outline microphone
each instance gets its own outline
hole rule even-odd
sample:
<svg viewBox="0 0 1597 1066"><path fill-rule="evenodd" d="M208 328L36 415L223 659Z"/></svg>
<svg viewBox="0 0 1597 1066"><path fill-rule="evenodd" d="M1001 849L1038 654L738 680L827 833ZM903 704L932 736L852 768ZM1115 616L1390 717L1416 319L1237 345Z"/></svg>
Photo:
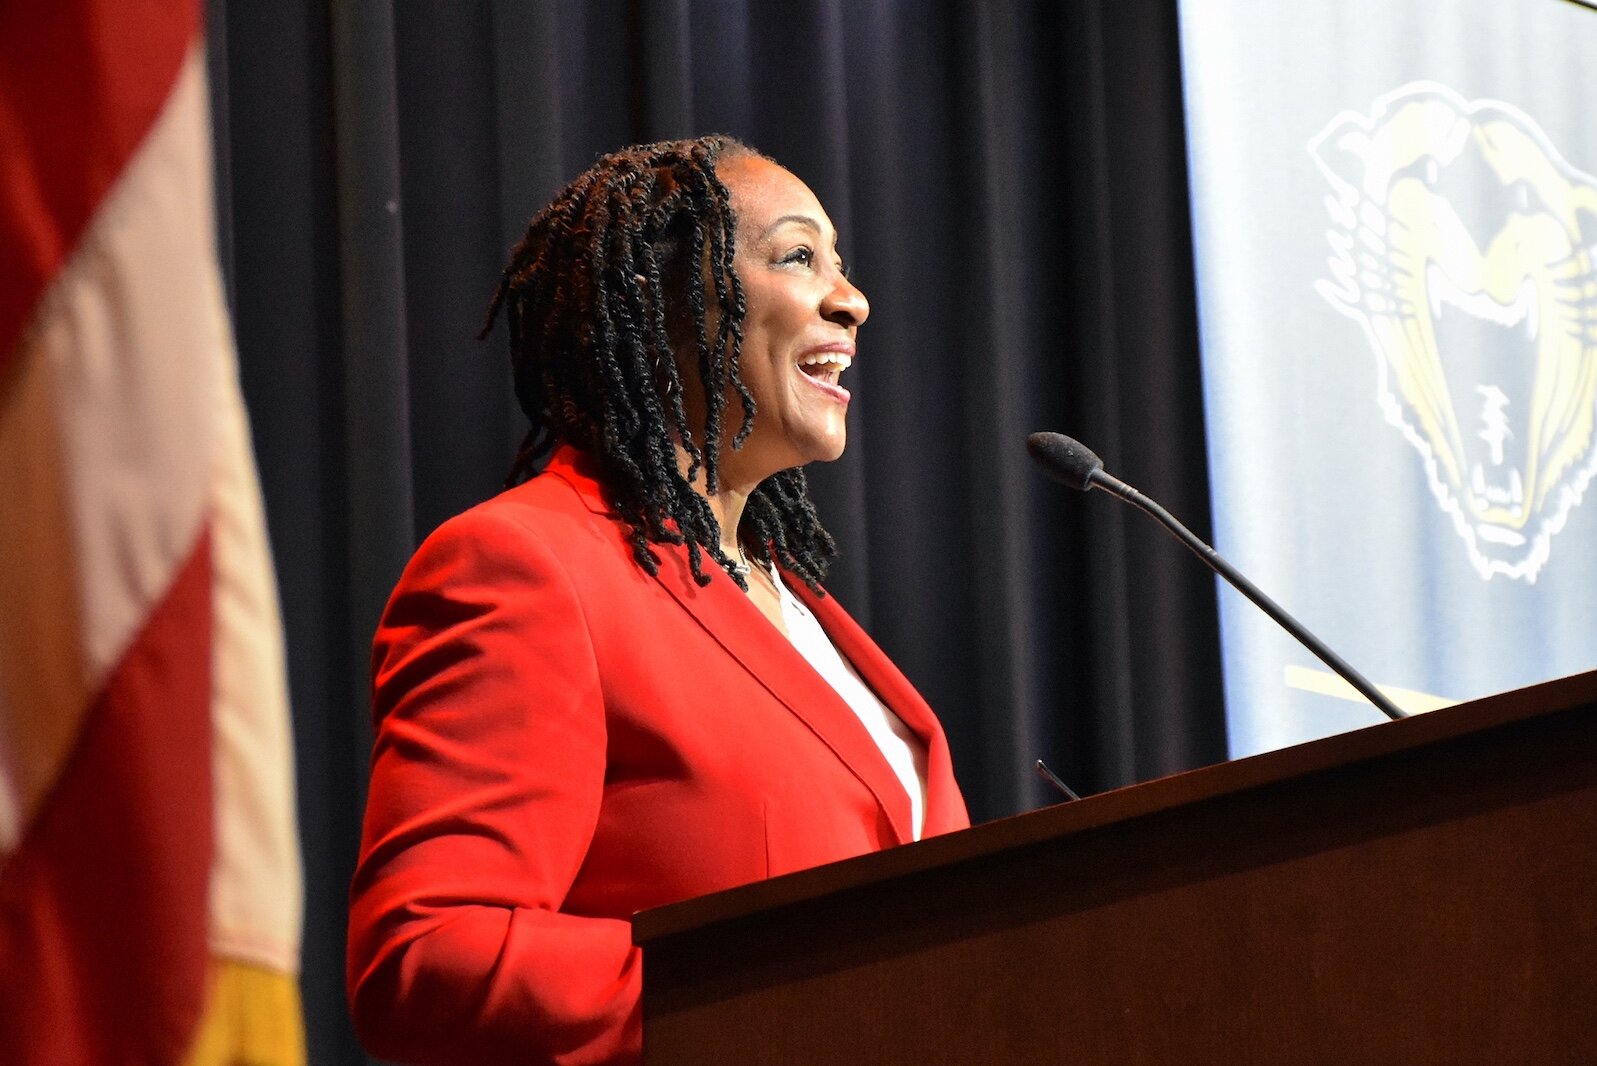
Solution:
<svg viewBox="0 0 1597 1066"><path fill-rule="evenodd" d="M1063 794L1067 801L1078 801L1082 798L1048 767L1042 759L1036 759L1033 767L1041 778Z"/></svg>
<svg viewBox="0 0 1597 1066"><path fill-rule="evenodd" d="M1391 702L1381 691L1292 617L1207 544L1202 541L1159 504L1104 469L1102 459L1076 440L1057 433L1040 432L1029 435L1026 449L1048 477L1083 492L1097 488L1115 495L1155 518L1213 570L1229 582L1393 721L1411 716Z"/></svg>

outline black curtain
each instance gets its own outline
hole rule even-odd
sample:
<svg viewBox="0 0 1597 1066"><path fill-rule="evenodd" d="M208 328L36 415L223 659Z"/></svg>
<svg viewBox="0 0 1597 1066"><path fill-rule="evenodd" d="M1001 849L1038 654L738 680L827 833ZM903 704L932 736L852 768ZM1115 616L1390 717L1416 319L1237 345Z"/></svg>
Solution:
<svg viewBox="0 0 1597 1066"><path fill-rule="evenodd" d="M874 311L861 334L847 456L811 474L815 496L844 553L829 585L940 710L974 818L984 821L1055 801L1030 770L1041 756L1082 792L1100 791L1224 758L1214 587L1203 569L1147 521L1103 496L1081 497L1040 479L1023 450L1033 429L1071 432L1205 536L1208 508L1174 1L1048 0L991 4L976 0L605 0L591 3L356 0L210 0L210 23L221 238L288 632L307 896L304 989L312 1063L362 1062L344 1015L341 968L346 889L357 841L368 748L366 649L385 596L414 546L439 522L496 491L522 432L500 338L473 340L502 260L530 214L599 154L627 143L719 131L739 135L808 180L832 216Z"/></svg>

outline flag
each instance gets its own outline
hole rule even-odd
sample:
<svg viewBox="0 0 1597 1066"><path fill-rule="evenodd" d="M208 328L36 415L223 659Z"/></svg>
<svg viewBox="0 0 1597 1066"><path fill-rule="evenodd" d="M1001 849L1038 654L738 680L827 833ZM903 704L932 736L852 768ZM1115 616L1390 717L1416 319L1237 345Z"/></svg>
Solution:
<svg viewBox="0 0 1597 1066"><path fill-rule="evenodd" d="M8 1064L300 1062L305 1058L296 982L302 905L281 630L260 499L215 250L208 105L199 5L145 0L75 0L56 4L0 4L0 490L0 1052Z"/></svg>

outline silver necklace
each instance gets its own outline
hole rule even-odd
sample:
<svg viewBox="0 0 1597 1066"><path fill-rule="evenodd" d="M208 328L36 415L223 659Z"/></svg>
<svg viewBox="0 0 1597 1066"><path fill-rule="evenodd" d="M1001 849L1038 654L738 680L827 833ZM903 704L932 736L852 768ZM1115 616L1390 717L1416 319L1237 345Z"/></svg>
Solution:
<svg viewBox="0 0 1597 1066"><path fill-rule="evenodd" d="M738 561L731 564L730 569L733 574L746 581L756 569L769 574L768 566L763 562L751 561L740 544L737 547L737 555Z"/></svg>

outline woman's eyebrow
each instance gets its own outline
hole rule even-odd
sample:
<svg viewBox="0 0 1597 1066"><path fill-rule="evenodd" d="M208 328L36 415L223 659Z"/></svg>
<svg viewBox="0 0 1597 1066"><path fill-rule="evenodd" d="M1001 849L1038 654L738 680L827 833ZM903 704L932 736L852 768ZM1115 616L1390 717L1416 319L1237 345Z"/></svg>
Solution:
<svg viewBox="0 0 1597 1066"><path fill-rule="evenodd" d="M788 214L775 219L761 234L762 238L766 237L785 224L794 223L801 225L811 230L819 236L822 232L822 228L819 222L811 216L800 214Z"/></svg>

